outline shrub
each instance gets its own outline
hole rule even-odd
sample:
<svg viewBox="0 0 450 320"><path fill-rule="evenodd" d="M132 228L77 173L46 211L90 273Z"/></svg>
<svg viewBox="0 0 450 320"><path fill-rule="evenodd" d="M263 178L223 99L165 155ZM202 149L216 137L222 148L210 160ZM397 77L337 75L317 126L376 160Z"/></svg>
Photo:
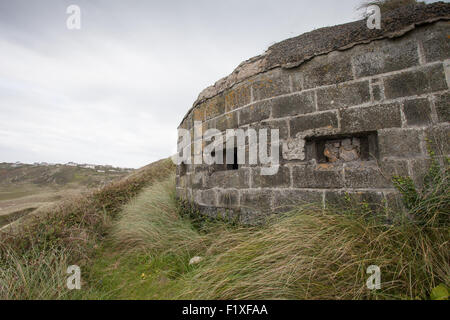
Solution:
<svg viewBox="0 0 450 320"><path fill-rule="evenodd" d="M174 165L171 160L167 159L153 163L124 179L110 184L87 195L68 199L38 215L32 216L19 226L17 230L0 232L0 261L5 259L11 250L20 255L26 256L30 250L50 251L55 249L70 252L70 260L77 263L86 261L99 240L104 238L112 220L127 202L133 198L145 187L155 181L163 179L174 171Z"/></svg>
<svg viewBox="0 0 450 320"><path fill-rule="evenodd" d="M366 11L369 6L376 5L380 7L381 13L386 13L400 8L409 5L425 4L424 2L415 0L374 0L372 1L364 1L357 9L363 11L362 15L366 18Z"/></svg>
<svg viewBox="0 0 450 320"><path fill-rule="evenodd" d="M423 180L423 188L418 188L411 177L394 176L393 181L394 185L401 194L404 205L413 219L419 224L433 226L448 226L450 219L450 159L446 157L442 157L445 166L440 165L439 161L431 147L433 141L427 140L428 149L428 153L430 157L430 166Z"/></svg>

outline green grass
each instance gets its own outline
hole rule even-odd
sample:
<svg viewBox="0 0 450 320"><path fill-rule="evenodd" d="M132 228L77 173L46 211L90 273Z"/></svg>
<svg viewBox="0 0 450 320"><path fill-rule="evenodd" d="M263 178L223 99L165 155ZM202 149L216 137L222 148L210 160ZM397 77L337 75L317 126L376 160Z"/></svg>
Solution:
<svg viewBox="0 0 450 320"><path fill-rule="evenodd" d="M91 298L138 299L428 299L432 289L442 283L449 285L449 229L445 227L425 227L408 222L395 226L385 224L383 220L368 217L361 212L368 210L365 206L348 208L339 215L334 207L324 211L320 205L310 204L273 219L266 224L258 227L232 226L222 222L206 224L200 230L195 228L193 221L177 215L177 204L173 196L173 176L166 181L156 184L142 192L138 198L127 206L113 225L108 244L97 256L88 277ZM382 290L374 292L366 289L367 267L373 264L380 266L382 273ZM205 259L197 265L188 266L189 259L198 255Z"/></svg>
<svg viewBox="0 0 450 320"><path fill-rule="evenodd" d="M175 197L175 182L172 164L163 162L143 170L114 185L98 191L86 199L68 202L50 216L42 219L25 233L12 239L7 237L0 240L0 298L7 299L27 298L64 299L428 299L450 284L450 230L447 224L419 223L413 219L406 219L394 225L387 224L384 219L373 215L366 204L348 204L344 207L323 209L321 205L309 204L273 218L259 226L230 225L222 221L199 223L186 215L180 215L180 206ZM438 192L426 192L409 208L410 212L434 211L423 216L432 217L448 214L449 193L441 188L448 188L448 169L439 180ZM80 265L82 272L82 290L69 292L64 286L66 277L63 272L69 263ZM381 268L382 289L377 291L366 289L367 267L374 264ZM188 265L193 256L200 256L204 259L196 265Z"/></svg>
<svg viewBox="0 0 450 320"><path fill-rule="evenodd" d="M190 257L197 249L194 243L198 243L202 238L192 226L189 220L181 218L178 214L174 191L174 176L170 175L167 179L151 186L142 192L139 197L126 206L111 229L111 233L103 247L96 253L93 266L88 271L88 285L95 293L91 292L89 298L95 298L99 297L115 299L172 299L180 277L193 268L188 265Z"/></svg>
<svg viewBox="0 0 450 320"><path fill-rule="evenodd" d="M122 208L144 188L154 182L167 177L168 172L173 172L174 166L170 160L162 160L146 167L117 182L112 183L101 189L93 191L86 195L69 198L47 210L43 210L39 215L27 216L15 230L0 231L0 299L42 299L83 298L87 291L69 293L65 287L65 281L61 282L63 277L56 276L64 273L68 265L76 264L83 268L92 263L92 257L106 236L112 221Z"/></svg>
<svg viewBox="0 0 450 320"><path fill-rule="evenodd" d="M173 293L178 291L180 283L177 279L182 275L188 272L193 268L188 265L188 257L171 254L158 255L154 255L144 252L131 252L124 255L113 253L114 247L106 246L98 253L99 256L94 265L88 270L87 281L89 290L87 295L83 298L92 299L173 299Z"/></svg>

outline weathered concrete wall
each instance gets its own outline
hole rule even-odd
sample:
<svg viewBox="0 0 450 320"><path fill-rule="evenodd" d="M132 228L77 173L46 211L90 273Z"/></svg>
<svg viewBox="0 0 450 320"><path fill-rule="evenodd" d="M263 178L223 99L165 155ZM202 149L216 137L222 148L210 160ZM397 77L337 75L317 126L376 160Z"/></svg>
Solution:
<svg viewBox="0 0 450 320"><path fill-rule="evenodd" d="M216 128L223 132L230 128L276 128L280 130L280 167L277 174L268 177L260 174L261 166L244 164L232 169L203 165L179 165L177 172L177 193L179 197L195 204L206 214L215 215L219 212L238 216L242 222L254 222L268 214L282 212L301 202L335 202L347 193L360 199L394 209L400 206L400 199L391 182L392 175L411 176L419 184L430 162L427 152L427 139L431 139L439 154L450 155L450 115L449 103L450 69L450 23L444 19L419 26L397 38L373 40L365 44L358 44L348 49L319 55L293 68L277 67L251 75L241 81L216 91L213 96L198 100L179 127L193 131L193 121L201 121L203 130Z"/></svg>

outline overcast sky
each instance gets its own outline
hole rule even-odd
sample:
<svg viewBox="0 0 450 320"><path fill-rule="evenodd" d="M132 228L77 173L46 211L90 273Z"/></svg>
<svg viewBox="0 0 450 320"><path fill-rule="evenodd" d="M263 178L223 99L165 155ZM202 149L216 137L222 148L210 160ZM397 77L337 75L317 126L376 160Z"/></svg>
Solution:
<svg viewBox="0 0 450 320"><path fill-rule="evenodd" d="M320 27L334 25L356 20L359 16L355 9L362 0L297 0L293 1L237 0L174 1L130 0L38 0L0 0L0 162L45 162L64 163L69 162L105 164L126 167L139 167L172 154L176 151L176 128L202 89L232 72L239 63L266 50L269 45ZM81 30L67 30L67 6L75 4L81 8Z"/></svg>

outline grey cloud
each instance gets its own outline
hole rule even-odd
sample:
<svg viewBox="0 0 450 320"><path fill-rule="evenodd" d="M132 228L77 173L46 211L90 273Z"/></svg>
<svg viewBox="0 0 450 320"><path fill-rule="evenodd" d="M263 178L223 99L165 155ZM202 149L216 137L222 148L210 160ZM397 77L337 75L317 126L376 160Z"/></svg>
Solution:
<svg viewBox="0 0 450 320"><path fill-rule="evenodd" d="M176 128L202 89L228 74L242 61L261 53L271 44L319 27L348 22L359 17L355 10L360 0L275 1L255 0L226 1L204 0L193 1L47 0L34 1L16 0L0 0L0 161L27 161L107 163L120 166L137 167L170 155L176 150ZM66 27L66 7L71 4L80 5L82 14L82 30L69 32Z"/></svg>

